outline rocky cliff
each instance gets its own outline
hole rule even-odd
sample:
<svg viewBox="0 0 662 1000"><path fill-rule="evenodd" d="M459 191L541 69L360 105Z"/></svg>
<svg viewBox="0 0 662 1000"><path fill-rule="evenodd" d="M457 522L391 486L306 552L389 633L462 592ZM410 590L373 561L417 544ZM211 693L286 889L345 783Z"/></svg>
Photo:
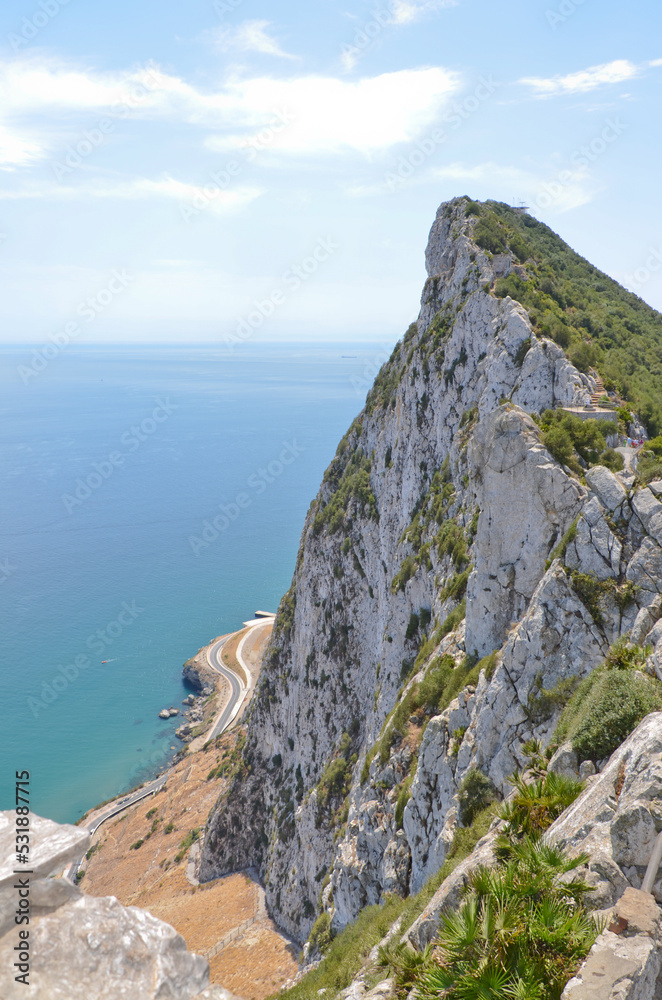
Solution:
<svg viewBox="0 0 662 1000"><path fill-rule="evenodd" d="M498 796L506 792L508 775L524 761L522 745L532 737L549 742L565 697L601 662L616 639L630 630L638 642L658 642L662 572L662 483L634 491L632 480L597 466L580 474L551 457L534 417L549 408L584 406L596 386L591 377L579 371L516 300L494 292L505 272L531 281L539 263L522 251L494 254L476 241L477 215L466 198L441 205L430 234L420 314L379 374L363 409L342 441L306 518L292 586L282 601L250 719L243 769L206 824L200 878L256 863L264 874L268 903L278 922L299 941L305 940L317 915L325 909L337 931L388 892L412 893L442 866L455 832L463 823L460 791L469 772L480 770ZM649 669L662 661L659 643Z"/></svg>

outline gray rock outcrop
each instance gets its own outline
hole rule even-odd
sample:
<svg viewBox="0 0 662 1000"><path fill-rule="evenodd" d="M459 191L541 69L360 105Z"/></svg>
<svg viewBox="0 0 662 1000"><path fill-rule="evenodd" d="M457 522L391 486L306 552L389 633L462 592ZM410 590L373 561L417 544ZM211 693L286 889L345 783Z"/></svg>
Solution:
<svg viewBox="0 0 662 1000"><path fill-rule="evenodd" d="M205 696L211 694L215 689L219 675L210 665L206 653L208 647L202 647L195 656L186 661L182 670L183 679L193 687L195 691Z"/></svg>
<svg viewBox="0 0 662 1000"><path fill-rule="evenodd" d="M482 501L474 552L475 567L468 584L465 649L483 656L500 647L509 626L521 619L544 572L546 557L581 511L587 493L555 462L540 442L538 430L532 419L519 409L505 404L479 422L469 444L469 462L475 482L475 488Z"/></svg>
<svg viewBox="0 0 662 1000"><path fill-rule="evenodd" d="M14 813L0 813L0 996L5 1000L17 1000L27 995L42 1000L190 1000L208 986L208 963L204 958L188 953L184 939L170 926L137 907L122 907L114 897L96 898L85 896L75 885L61 878L47 878L75 859L89 846L90 836L84 829L60 825L31 814L32 872L29 876L30 908L29 939L29 988L14 978L21 973L15 967L20 927L13 922L18 896L14 886L20 876L13 874L16 844Z"/></svg>

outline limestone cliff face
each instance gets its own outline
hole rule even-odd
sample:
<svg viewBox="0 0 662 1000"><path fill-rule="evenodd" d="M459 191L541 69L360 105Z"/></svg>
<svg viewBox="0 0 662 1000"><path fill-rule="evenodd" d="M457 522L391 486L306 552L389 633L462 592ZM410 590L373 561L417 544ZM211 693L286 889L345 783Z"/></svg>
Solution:
<svg viewBox="0 0 662 1000"><path fill-rule="evenodd" d="M464 199L440 206L425 253L428 271L419 316L380 373L362 411L343 440L306 518L292 587L281 603L268 655L251 711L242 774L210 817L205 833L200 875L205 880L236 867L259 863L265 879L268 902L279 924L303 942L321 906L327 908L337 929L389 891L413 892L442 864L458 821L458 789L464 774L478 766L502 792L508 775L522 762L521 743L532 736L548 740L557 717L536 708L538 692L593 670L615 636L632 627L641 608L652 606L661 583L658 500L630 498L623 484L604 469L586 488L550 457L529 414L552 406L586 404L593 386L551 341L538 339L522 306L492 293L498 261L475 245ZM458 679L477 658L495 654L423 732L421 718L382 729L408 676L420 679L431 664L454 665ZM595 564L615 585L598 625L558 560L547 565L551 552L576 520L575 539L566 551L567 564L585 571ZM626 577L652 580L627 603L616 598ZM621 538L611 529L618 508ZM460 601L466 590L466 622ZM654 628L655 609L645 621Z"/></svg>

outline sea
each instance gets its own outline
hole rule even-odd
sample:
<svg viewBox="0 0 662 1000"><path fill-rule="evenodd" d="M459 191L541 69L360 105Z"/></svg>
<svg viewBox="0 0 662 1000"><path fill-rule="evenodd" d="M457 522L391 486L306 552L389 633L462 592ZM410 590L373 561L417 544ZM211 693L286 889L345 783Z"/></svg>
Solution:
<svg viewBox="0 0 662 1000"><path fill-rule="evenodd" d="M231 349L206 346L72 346L44 355L24 346L0 348L0 609L0 703L3 707L0 746L0 809L14 808L15 772L29 771L31 810L60 822L75 822L87 809L156 775L182 746L174 735L178 722L158 719L161 708L180 705L188 693L181 676L182 663L214 637L237 628L257 610L275 611L291 580L304 518L339 440L362 407L367 390L389 347L353 343L241 344Z"/></svg>

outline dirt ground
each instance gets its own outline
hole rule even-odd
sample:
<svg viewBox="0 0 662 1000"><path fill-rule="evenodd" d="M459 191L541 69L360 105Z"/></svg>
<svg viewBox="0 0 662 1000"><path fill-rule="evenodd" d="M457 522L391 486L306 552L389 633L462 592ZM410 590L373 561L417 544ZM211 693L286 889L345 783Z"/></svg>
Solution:
<svg viewBox="0 0 662 1000"><path fill-rule="evenodd" d="M190 950L209 959L211 980L246 1000L262 1000L296 974L298 949L280 934L266 913L262 888L246 873L236 873L203 885L192 884L187 875L194 879L194 866L188 860L198 852L197 837L203 833L208 814L229 780L224 776L207 777L223 763L230 770L233 752L242 729L235 728L197 752L190 753L173 767L165 789L133 806L127 812L103 825L93 839L91 858L83 864L83 890L93 896L115 895L124 905L138 905L172 925L183 936ZM255 644L247 661L257 660L263 644Z"/></svg>

